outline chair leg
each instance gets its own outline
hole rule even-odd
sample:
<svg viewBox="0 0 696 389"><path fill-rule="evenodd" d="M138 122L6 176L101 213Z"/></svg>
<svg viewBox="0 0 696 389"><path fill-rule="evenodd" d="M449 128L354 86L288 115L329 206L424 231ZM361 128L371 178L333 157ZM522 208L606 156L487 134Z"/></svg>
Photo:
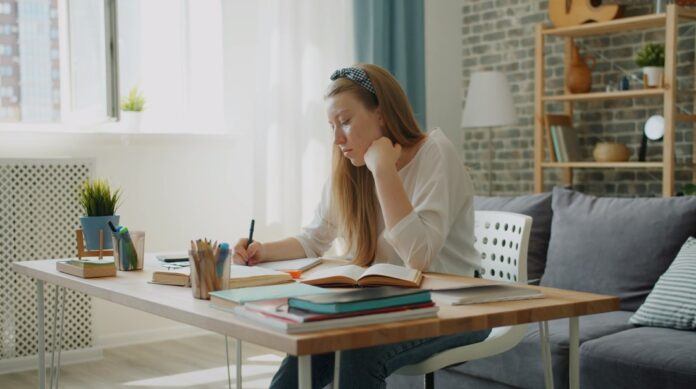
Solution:
<svg viewBox="0 0 696 389"><path fill-rule="evenodd" d="M430 372L425 374L424 379L425 389L434 389L435 386L434 381L434 372Z"/></svg>

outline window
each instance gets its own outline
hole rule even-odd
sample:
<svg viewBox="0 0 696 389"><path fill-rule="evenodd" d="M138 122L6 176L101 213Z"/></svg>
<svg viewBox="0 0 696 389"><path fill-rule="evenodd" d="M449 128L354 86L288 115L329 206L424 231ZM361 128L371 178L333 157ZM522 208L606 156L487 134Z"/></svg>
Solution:
<svg viewBox="0 0 696 389"><path fill-rule="evenodd" d="M130 89L137 86L145 94L146 106L142 119L142 128L148 132L220 132L224 129L222 0L0 0L0 123L49 123L68 125L88 126L112 121L118 110L118 96L125 96ZM116 28L110 28L110 21L117 21ZM117 42L112 52L110 41Z"/></svg>
<svg viewBox="0 0 696 389"><path fill-rule="evenodd" d="M142 127L150 132L223 132L223 50L222 13L220 0L118 0L119 88L123 96L136 85L144 94L147 103L142 118Z"/></svg>
<svg viewBox="0 0 696 389"><path fill-rule="evenodd" d="M60 68L57 9L57 0L2 0L0 4L0 122L26 122L37 123L58 121L60 117L60 80L58 76Z"/></svg>

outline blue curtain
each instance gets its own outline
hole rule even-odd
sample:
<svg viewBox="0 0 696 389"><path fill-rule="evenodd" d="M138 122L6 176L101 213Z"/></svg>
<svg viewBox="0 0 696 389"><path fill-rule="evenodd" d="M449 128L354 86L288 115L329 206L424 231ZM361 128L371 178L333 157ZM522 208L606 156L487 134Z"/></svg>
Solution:
<svg viewBox="0 0 696 389"><path fill-rule="evenodd" d="M424 25L424 11L423 0L354 0L354 22L356 58L358 62L375 64L389 70L399 81L406 92L421 127L425 128L425 112Z"/></svg>

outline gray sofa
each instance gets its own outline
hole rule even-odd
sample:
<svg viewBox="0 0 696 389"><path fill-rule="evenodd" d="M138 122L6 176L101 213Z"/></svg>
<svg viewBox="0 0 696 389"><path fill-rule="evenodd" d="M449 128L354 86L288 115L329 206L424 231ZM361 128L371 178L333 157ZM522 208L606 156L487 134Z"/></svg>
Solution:
<svg viewBox="0 0 696 389"><path fill-rule="evenodd" d="M556 187L553 192L509 198L475 198L476 210L498 210L522 213L534 217L528 256L529 280L540 279L541 285L620 296L621 311L580 317L580 380L582 388L696 388L696 331L634 326L627 321L641 305L659 277L666 270L687 238L696 235L696 196L668 198L600 198ZM523 340L516 347L499 355L450 367L435 373L436 388L543 388L543 370L541 362L538 325L532 324ZM568 320L557 320L549 323L555 388L568 388ZM423 377L392 376L387 380L389 388L423 388Z"/></svg>

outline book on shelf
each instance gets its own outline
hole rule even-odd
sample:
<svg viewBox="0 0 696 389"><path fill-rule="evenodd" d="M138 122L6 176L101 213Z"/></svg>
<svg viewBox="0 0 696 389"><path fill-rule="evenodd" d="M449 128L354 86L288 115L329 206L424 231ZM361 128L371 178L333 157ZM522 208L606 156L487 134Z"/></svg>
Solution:
<svg viewBox="0 0 696 389"><path fill-rule="evenodd" d="M561 144L560 131L560 126L551 126L550 129L552 137L557 162L568 162L562 148Z"/></svg>
<svg viewBox="0 0 696 389"><path fill-rule="evenodd" d="M443 305L459 305L519 300L542 298L544 297L543 293L539 290L509 285L494 284L488 285L479 285L448 289L432 290L432 300L437 303Z"/></svg>
<svg viewBox="0 0 696 389"><path fill-rule="evenodd" d="M344 313L392 307L403 305L416 304L431 302L431 295L429 290L417 289L410 289L394 287L378 287L374 288L369 288L312 295L307 295L288 298L288 307L319 313Z"/></svg>
<svg viewBox="0 0 696 389"><path fill-rule="evenodd" d="M572 127L566 126L559 126L557 130L559 134L559 139L561 146L562 151L564 156L568 162L575 162L583 160L580 148L576 129Z"/></svg>
<svg viewBox="0 0 696 389"><path fill-rule="evenodd" d="M285 298L306 295L311 295L325 293L329 293L332 291L325 289L296 282L286 284L232 289L210 292L211 302L214 306L223 307L233 307L247 302L270 299Z"/></svg>
<svg viewBox="0 0 696 389"><path fill-rule="evenodd" d="M254 266L285 272L292 271L301 271L303 272L312 268L322 263L322 258L302 258L300 259L282 260L278 261L262 262Z"/></svg>
<svg viewBox="0 0 696 389"><path fill-rule="evenodd" d="M343 265L317 271L309 276L300 280L301 282L312 285L335 286L396 286L416 288L420 286L422 279L422 273L418 270L390 264L380 263L382 264L375 264L367 268L354 265Z"/></svg>
<svg viewBox="0 0 696 389"><path fill-rule="evenodd" d="M165 270L158 271L154 271L152 275L152 283L159 284L181 286L190 287L190 269L186 267L181 268L177 268Z"/></svg>
<svg viewBox="0 0 696 389"><path fill-rule="evenodd" d="M237 306L232 309L236 316L270 328L290 334L302 333L321 330L360 326L380 323L399 322L408 320L437 317L438 307L434 306L419 308L409 308L395 311L355 316L341 317L332 319L303 322L297 322L268 315L264 313L248 309L246 306Z"/></svg>
<svg viewBox="0 0 696 389"><path fill-rule="evenodd" d="M109 258L107 259L73 259L56 262L56 269L61 272L84 278L92 278L116 276L117 273L115 264L113 258Z"/></svg>

